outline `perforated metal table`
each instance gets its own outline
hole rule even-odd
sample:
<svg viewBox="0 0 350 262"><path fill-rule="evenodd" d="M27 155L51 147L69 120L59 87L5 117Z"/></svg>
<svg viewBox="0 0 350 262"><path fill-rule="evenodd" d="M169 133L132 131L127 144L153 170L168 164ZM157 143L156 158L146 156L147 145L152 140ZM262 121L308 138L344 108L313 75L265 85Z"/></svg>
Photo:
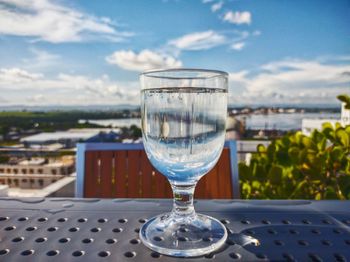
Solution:
<svg viewBox="0 0 350 262"><path fill-rule="evenodd" d="M138 238L139 228L148 218L170 210L171 200L120 199L114 200L63 198L34 198L28 199L0 198L0 261L138 261L232 261L236 260L249 261L269 260L274 261L350 261L350 201L262 201L208 200L196 201L196 211L213 216L225 223L230 234L225 244L218 252L202 257L192 259L167 257L151 251L142 244Z"/></svg>

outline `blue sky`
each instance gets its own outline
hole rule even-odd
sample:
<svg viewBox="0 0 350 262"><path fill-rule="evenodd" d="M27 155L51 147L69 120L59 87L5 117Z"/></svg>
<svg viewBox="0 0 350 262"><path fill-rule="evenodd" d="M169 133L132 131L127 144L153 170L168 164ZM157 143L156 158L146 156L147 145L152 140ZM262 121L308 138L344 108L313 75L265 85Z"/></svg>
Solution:
<svg viewBox="0 0 350 262"><path fill-rule="evenodd" d="M266 105L287 103L300 105L313 103L326 104L336 104L335 95L350 92L350 2L346 0L329 1L325 0L150 0L141 1L131 0L80 1L27 0L0 0L0 105L92 105L139 104L139 92L138 75L141 71L154 68L183 67L218 69L230 72L230 105L261 104Z"/></svg>

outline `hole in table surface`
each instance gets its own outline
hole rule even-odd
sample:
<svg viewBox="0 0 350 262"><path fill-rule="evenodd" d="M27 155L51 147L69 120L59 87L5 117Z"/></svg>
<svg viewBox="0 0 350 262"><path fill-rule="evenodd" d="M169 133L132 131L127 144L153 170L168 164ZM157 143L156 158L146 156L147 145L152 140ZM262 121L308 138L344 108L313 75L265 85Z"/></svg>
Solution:
<svg viewBox="0 0 350 262"><path fill-rule="evenodd" d="M226 244L231 245L235 245L236 243L231 239L227 239L226 242Z"/></svg>
<svg viewBox="0 0 350 262"><path fill-rule="evenodd" d="M177 238L179 240L177 241L185 242L189 240L187 237L186 237L181 236ZM162 240L163 240L163 239L162 238Z"/></svg>
<svg viewBox="0 0 350 262"><path fill-rule="evenodd" d="M77 250L78 251L74 251L72 254L72 256L78 257L84 255L85 253L85 251Z"/></svg>
<svg viewBox="0 0 350 262"><path fill-rule="evenodd" d="M250 235L254 235L255 233L255 231L250 229L248 229L244 232Z"/></svg>
<svg viewBox="0 0 350 262"><path fill-rule="evenodd" d="M49 219L45 217L41 217L43 218L38 218L37 221L40 222L45 222Z"/></svg>
<svg viewBox="0 0 350 262"><path fill-rule="evenodd" d="M322 222L324 224L333 224L333 222L327 219L323 219Z"/></svg>
<svg viewBox="0 0 350 262"><path fill-rule="evenodd" d="M337 262L346 262L347 260L345 256L341 254L337 253L334 253L334 258L335 258Z"/></svg>
<svg viewBox="0 0 350 262"><path fill-rule="evenodd" d="M303 240L298 240L298 244L301 246L308 246L309 244L307 241Z"/></svg>
<svg viewBox="0 0 350 262"><path fill-rule="evenodd" d="M106 257L110 256L111 253L108 251L100 251L98 254L98 256L102 257Z"/></svg>
<svg viewBox="0 0 350 262"><path fill-rule="evenodd" d="M121 228L114 228L112 231L116 233L119 233L123 231L123 229Z"/></svg>
<svg viewBox="0 0 350 262"><path fill-rule="evenodd" d="M233 259L240 259L241 257L242 256L238 253L233 252L228 255Z"/></svg>
<svg viewBox="0 0 350 262"><path fill-rule="evenodd" d="M257 253L256 256L257 258L262 259L267 259L267 256L266 255L261 253Z"/></svg>
<svg viewBox="0 0 350 262"><path fill-rule="evenodd" d="M27 217L21 217L17 219L17 220L21 222L26 221L30 218Z"/></svg>
<svg viewBox="0 0 350 262"><path fill-rule="evenodd" d="M332 246L332 242L328 240L323 240L321 241L322 245L327 246Z"/></svg>
<svg viewBox="0 0 350 262"><path fill-rule="evenodd" d="M292 223L288 220L282 220L282 223L285 224L290 224Z"/></svg>
<svg viewBox="0 0 350 262"><path fill-rule="evenodd" d="M273 229L269 229L266 231L270 234L276 235L277 233L277 231Z"/></svg>
<svg viewBox="0 0 350 262"><path fill-rule="evenodd" d="M308 219L303 219L302 222L304 224L312 224L311 221L307 220Z"/></svg>
<svg viewBox="0 0 350 262"><path fill-rule="evenodd" d="M222 224L229 224L230 222L230 221L226 219L221 219L223 220L220 220Z"/></svg>
<svg viewBox="0 0 350 262"><path fill-rule="evenodd" d="M152 252L151 255L151 257L156 258L160 258L161 256L161 254L157 252Z"/></svg>
<svg viewBox="0 0 350 262"><path fill-rule="evenodd" d="M21 252L21 255L24 256L28 256L34 254L34 250L30 249L31 250L25 250Z"/></svg>
<svg viewBox="0 0 350 262"><path fill-rule="evenodd" d="M63 223L61 222L65 222L69 219L67 218L61 218L57 219L57 221Z"/></svg>
<svg viewBox="0 0 350 262"><path fill-rule="evenodd" d="M75 232L79 231L79 228L77 227L72 227L74 228L70 228L69 231L70 232Z"/></svg>
<svg viewBox="0 0 350 262"><path fill-rule="evenodd" d="M210 253L204 256L204 257L208 259L214 259L215 258L215 254L214 253Z"/></svg>
<svg viewBox="0 0 350 262"><path fill-rule="evenodd" d="M45 238L43 237L39 237L41 238L37 238L35 241L35 242L40 243L47 241L47 240L46 236Z"/></svg>
<svg viewBox="0 0 350 262"><path fill-rule="evenodd" d="M202 240L205 242L211 242L213 239L210 237L204 237Z"/></svg>
<svg viewBox="0 0 350 262"><path fill-rule="evenodd" d="M17 228L14 226L9 226L3 229L6 231L11 231Z"/></svg>
<svg viewBox="0 0 350 262"><path fill-rule="evenodd" d="M130 243L136 245L134 244L139 244L140 242L140 240L138 239L132 239L131 238Z"/></svg>
<svg viewBox="0 0 350 262"><path fill-rule="evenodd" d="M12 242L20 242L24 240L24 237L17 237L13 239L12 238Z"/></svg>
<svg viewBox="0 0 350 262"><path fill-rule="evenodd" d="M46 230L49 232L54 232L58 230L58 227L51 227Z"/></svg>
<svg viewBox="0 0 350 262"><path fill-rule="evenodd" d="M57 250L51 250L46 253L48 257L49 256L55 256L59 254L59 251Z"/></svg>
<svg viewBox="0 0 350 262"><path fill-rule="evenodd" d="M157 236L156 236L152 239L158 242L163 240L163 237ZM181 240L180 239L180 241L181 241Z"/></svg>
<svg viewBox="0 0 350 262"><path fill-rule="evenodd" d="M294 229L290 229L289 232L291 234L296 234L294 235L299 234L299 231L298 231Z"/></svg>
<svg viewBox="0 0 350 262"><path fill-rule="evenodd" d="M11 219L8 217L0 217L0 221L5 221Z"/></svg>
<svg viewBox="0 0 350 262"><path fill-rule="evenodd" d="M317 229L313 229L310 231L314 234L321 234L321 231Z"/></svg>
<svg viewBox="0 0 350 262"><path fill-rule="evenodd" d="M29 227L25 229L27 230L25 231L33 231L37 229L37 227Z"/></svg>
<svg viewBox="0 0 350 262"><path fill-rule="evenodd" d="M313 262L321 262L323 261L321 257L318 255L314 253L309 253L308 256L311 260Z"/></svg>
<svg viewBox="0 0 350 262"><path fill-rule="evenodd" d="M119 219L118 222L123 223L127 223L128 220L125 218L121 218L123 219Z"/></svg>
<svg viewBox="0 0 350 262"><path fill-rule="evenodd" d="M182 227L178 229L180 230L179 231L183 233L185 233L189 231L188 228Z"/></svg>
<svg viewBox="0 0 350 262"><path fill-rule="evenodd" d="M284 242L280 240L275 240L274 243L276 246L283 246L284 244Z"/></svg>
<svg viewBox="0 0 350 262"><path fill-rule="evenodd" d="M99 221L97 222L101 223L105 223L109 221L105 218L101 218L97 220Z"/></svg>
<svg viewBox="0 0 350 262"><path fill-rule="evenodd" d="M92 238L86 238L82 240L82 243L89 244L87 243L91 243L95 240Z"/></svg>
<svg viewBox="0 0 350 262"><path fill-rule="evenodd" d="M295 260L294 256L288 253L283 253L282 255L285 260L288 261L295 261Z"/></svg>
<svg viewBox="0 0 350 262"><path fill-rule="evenodd" d="M340 229L333 229L333 232L336 234L343 234L344 232Z"/></svg>
<svg viewBox="0 0 350 262"><path fill-rule="evenodd" d="M101 228L93 228L89 231L96 233L96 232L100 232L101 230Z"/></svg>
<svg viewBox="0 0 350 262"><path fill-rule="evenodd" d="M124 255L126 257L131 258L136 256L136 252L132 251L127 251L129 252L125 252Z"/></svg>
<svg viewBox="0 0 350 262"><path fill-rule="evenodd" d="M62 243L66 243L70 241L70 238L62 238L58 240L60 241L58 242Z"/></svg>
<svg viewBox="0 0 350 262"><path fill-rule="evenodd" d="M266 219L264 219L260 222L263 224L270 224L272 223L268 220Z"/></svg>
<svg viewBox="0 0 350 262"><path fill-rule="evenodd" d="M141 232L140 231L140 228L136 228L134 231L137 233Z"/></svg>
<svg viewBox="0 0 350 262"><path fill-rule="evenodd" d="M142 219L142 218L138 220L139 222L140 223L144 223L148 220L144 219Z"/></svg>
<svg viewBox="0 0 350 262"><path fill-rule="evenodd" d="M88 219L86 218L79 218L77 221L80 223L84 223L88 221Z"/></svg>
<svg viewBox="0 0 350 262"><path fill-rule="evenodd" d="M111 239L107 239L106 242L108 244L112 244L117 243L117 239L113 239L115 238Z"/></svg>
<svg viewBox="0 0 350 262"><path fill-rule="evenodd" d="M10 251L9 249L4 249L0 250L0 256L8 254Z"/></svg>

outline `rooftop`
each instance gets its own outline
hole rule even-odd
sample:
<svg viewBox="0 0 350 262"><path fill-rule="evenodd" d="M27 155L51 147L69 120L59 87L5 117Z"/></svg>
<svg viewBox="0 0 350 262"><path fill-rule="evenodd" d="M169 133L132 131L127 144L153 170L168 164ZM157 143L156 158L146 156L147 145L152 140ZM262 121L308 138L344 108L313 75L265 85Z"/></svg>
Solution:
<svg viewBox="0 0 350 262"><path fill-rule="evenodd" d="M44 142L49 141L70 140L86 140L101 133L109 133L113 132L117 134L118 133L119 134L120 133L120 129L116 128L86 128L84 129L70 129L66 131L47 132L43 132L35 135L28 136L24 138L21 139L21 142Z"/></svg>
<svg viewBox="0 0 350 262"><path fill-rule="evenodd" d="M45 163L45 159L43 158L35 158L27 160L23 160L19 162L18 161L18 165L43 165Z"/></svg>
<svg viewBox="0 0 350 262"><path fill-rule="evenodd" d="M63 140L74 139L78 140L82 139L83 140L91 138L91 137L96 135L100 132L96 130L94 131L89 131L91 132L86 131L76 132L78 131L71 132L73 131L67 131L49 132L45 132L38 134L26 137L21 139L21 142L43 142L48 141Z"/></svg>

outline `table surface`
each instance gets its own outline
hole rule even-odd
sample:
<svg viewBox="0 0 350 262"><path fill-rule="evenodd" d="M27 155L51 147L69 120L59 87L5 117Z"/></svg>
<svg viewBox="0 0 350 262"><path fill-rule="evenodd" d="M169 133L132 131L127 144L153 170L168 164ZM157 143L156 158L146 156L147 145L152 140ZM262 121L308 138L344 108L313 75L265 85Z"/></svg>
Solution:
<svg viewBox="0 0 350 262"><path fill-rule="evenodd" d="M158 254L146 248L138 238L138 230L146 220L161 213L168 212L171 208L171 200L159 199L91 199L67 198L0 198L0 261L137 261L233 261L237 260L248 261L268 260L273 261L350 261L350 201L270 201L220 200L198 200L195 204L197 211L217 218L225 224L229 232L229 236L224 246L218 252L197 258L174 258Z"/></svg>

